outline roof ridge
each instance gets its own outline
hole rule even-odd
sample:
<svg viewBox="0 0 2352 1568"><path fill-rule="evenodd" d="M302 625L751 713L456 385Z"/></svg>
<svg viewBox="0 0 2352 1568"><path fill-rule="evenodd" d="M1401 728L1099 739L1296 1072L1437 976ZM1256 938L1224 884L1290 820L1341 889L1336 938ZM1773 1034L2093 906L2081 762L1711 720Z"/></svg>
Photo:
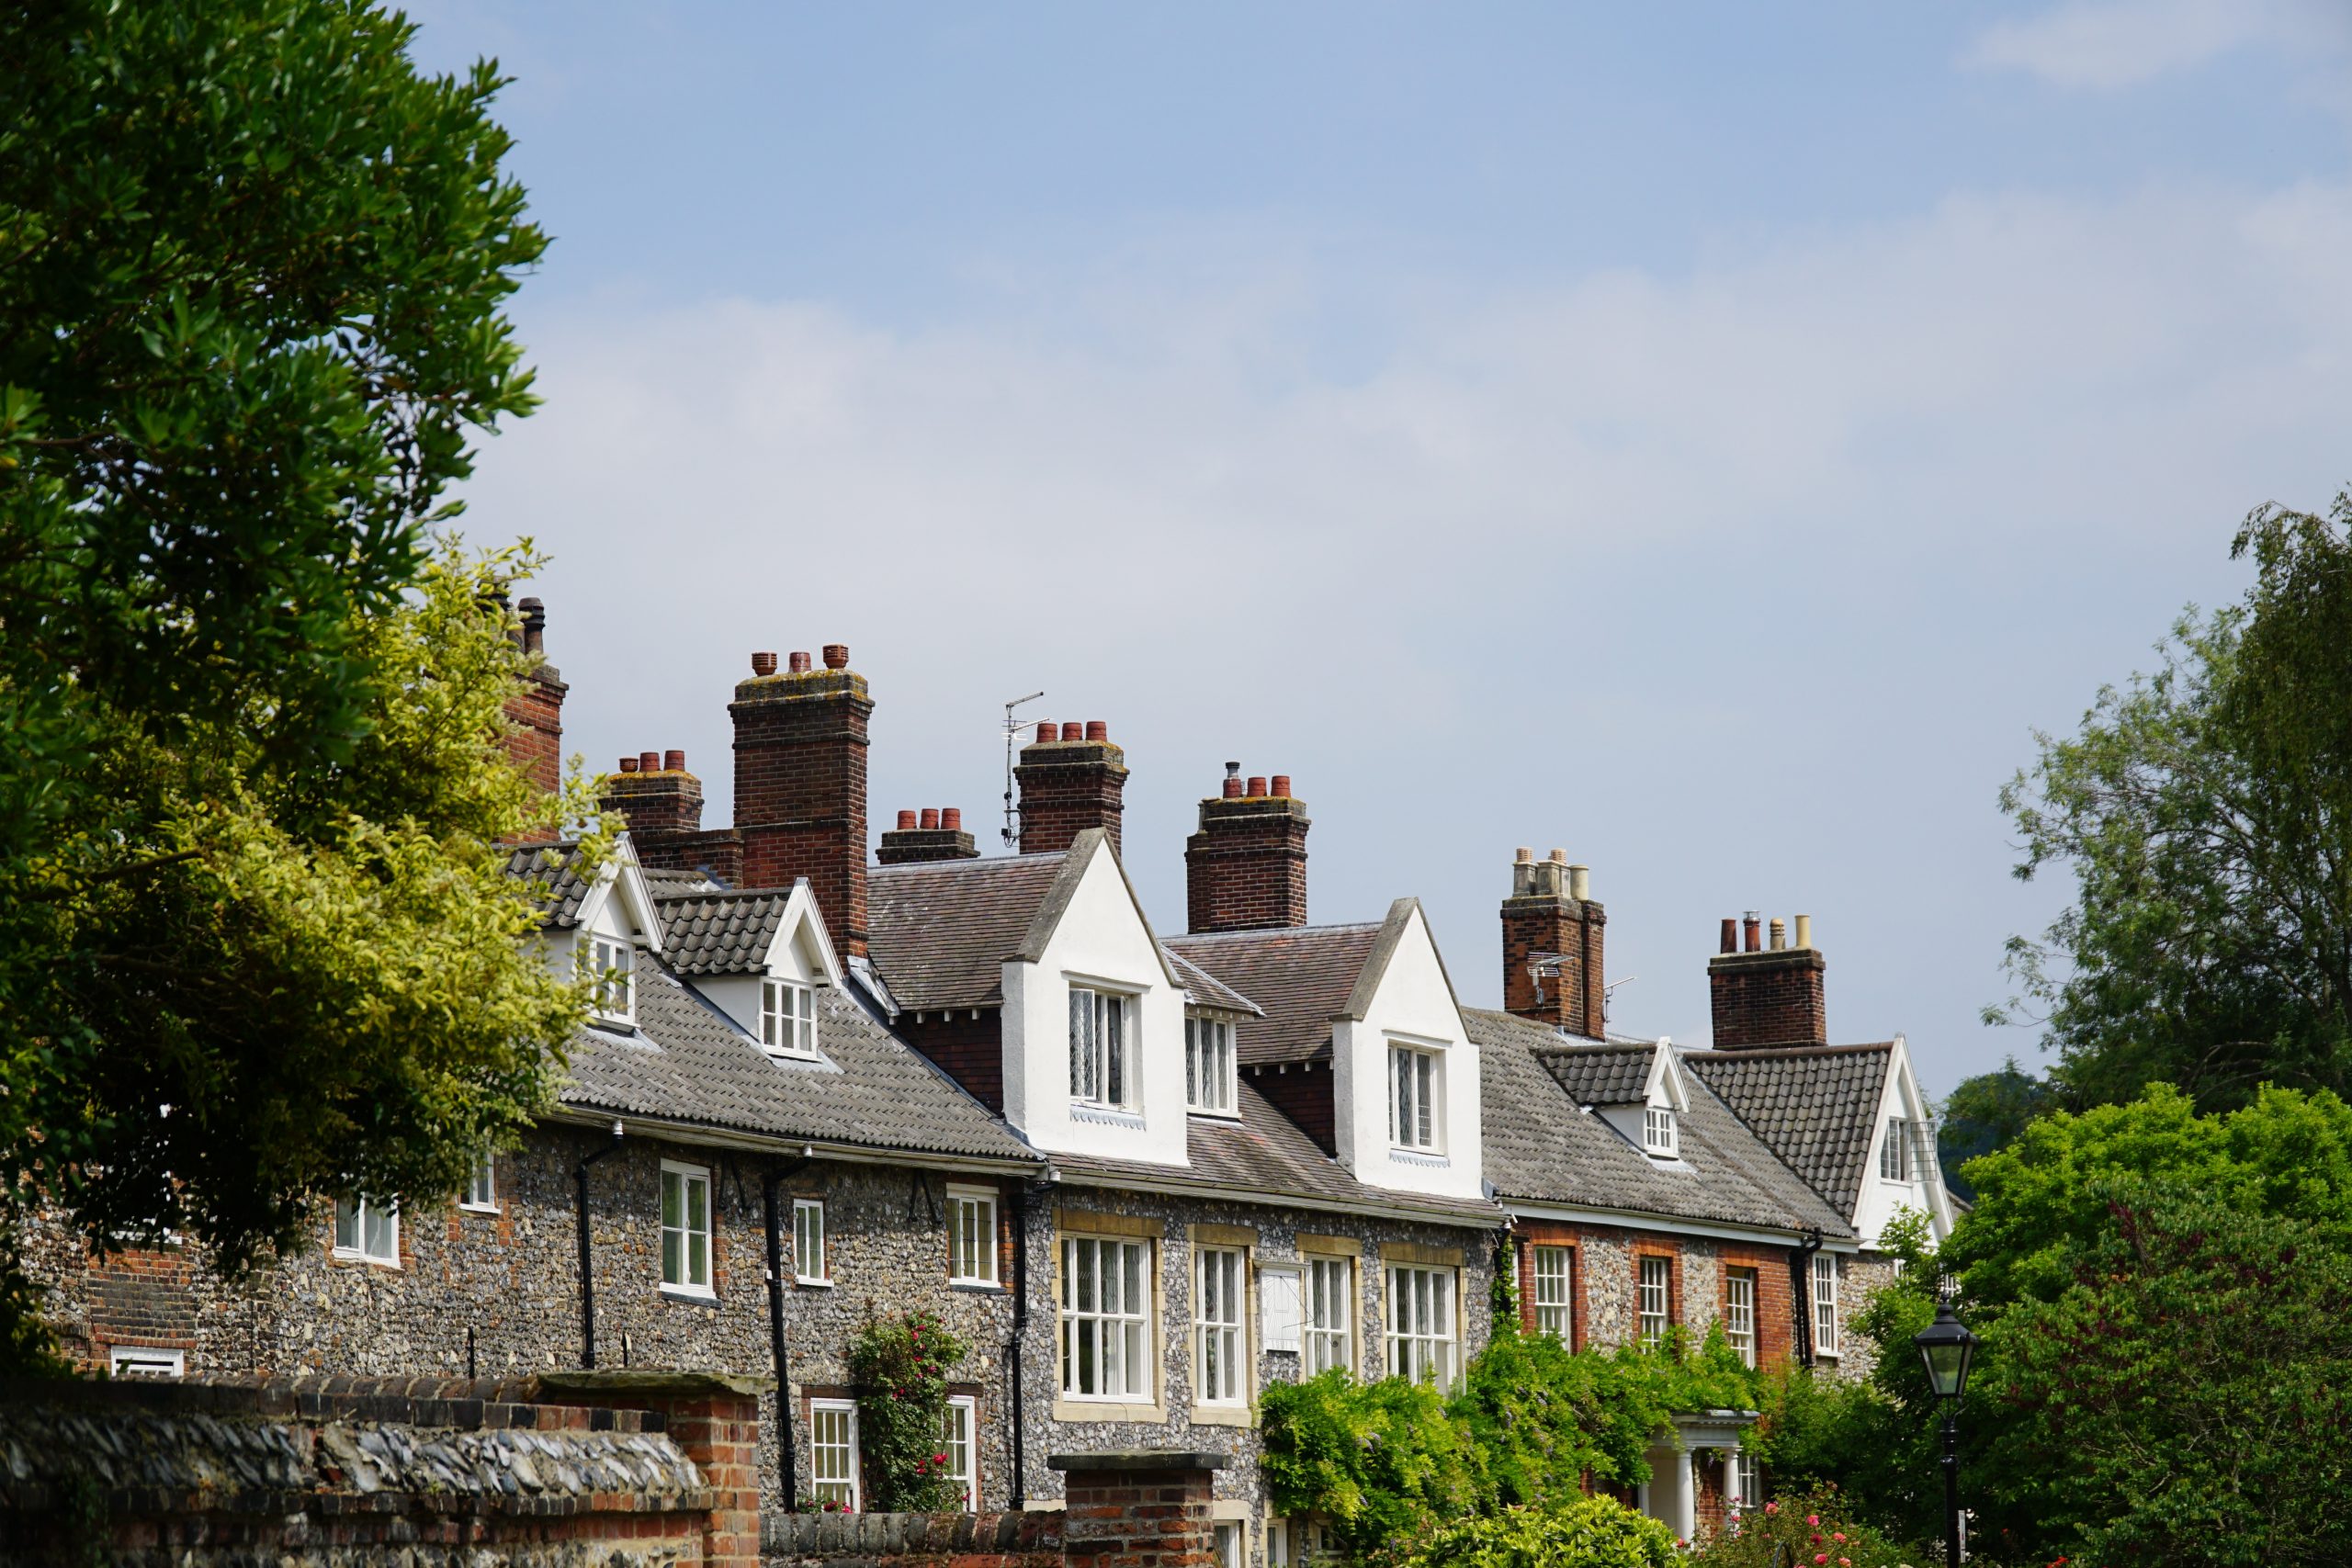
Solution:
<svg viewBox="0 0 2352 1568"><path fill-rule="evenodd" d="M1690 1048L1686 1051L1686 1055L1725 1060L1782 1058L1807 1056L1826 1056L1839 1054L1892 1050L1894 1042L1891 1039L1886 1041L1822 1045L1721 1048L1711 1045L1705 1049Z"/></svg>
<svg viewBox="0 0 2352 1568"><path fill-rule="evenodd" d="M868 876L911 874L956 870L1008 866L1025 862L1042 862L1067 857L1067 849L1011 855L979 856L872 865L867 868Z"/></svg>
<svg viewBox="0 0 2352 1568"><path fill-rule="evenodd" d="M1363 931L1378 932L1387 924L1385 920L1345 922L1319 925L1269 927L1211 932L1187 932L1163 938L1166 942L1212 942L1250 937L1259 938L1310 932L1345 932Z"/></svg>

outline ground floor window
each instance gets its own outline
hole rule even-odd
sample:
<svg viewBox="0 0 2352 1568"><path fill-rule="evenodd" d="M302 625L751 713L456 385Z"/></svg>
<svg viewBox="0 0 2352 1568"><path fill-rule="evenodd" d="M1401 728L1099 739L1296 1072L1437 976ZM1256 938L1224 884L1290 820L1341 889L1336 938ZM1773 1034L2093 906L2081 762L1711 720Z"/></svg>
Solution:
<svg viewBox="0 0 2352 1568"><path fill-rule="evenodd" d="M1246 1525L1240 1521L1214 1521L1214 1549L1216 1568L1248 1568Z"/></svg>
<svg viewBox="0 0 2352 1568"><path fill-rule="evenodd" d="M1266 1544L1268 1568L1307 1568L1311 1564L1328 1560L1334 1555L1327 1527L1320 1518L1306 1517L1271 1520L1268 1528Z"/></svg>
<svg viewBox="0 0 2352 1568"><path fill-rule="evenodd" d="M1813 1260L1813 1307L1815 1328L1815 1350L1817 1354L1835 1357L1839 1353L1838 1330L1838 1272L1837 1258L1827 1253L1815 1253Z"/></svg>
<svg viewBox="0 0 2352 1568"><path fill-rule="evenodd" d="M1568 1247L1558 1246L1537 1246L1532 1248L1534 1319L1536 1332L1551 1335L1566 1345L1572 1341L1572 1254Z"/></svg>
<svg viewBox="0 0 2352 1568"><path fill-rule="evenodd" d="M1638 1335L1644 1347L1654 1347L1663 1342L1670 1323L1671 1301L1671 1260L1666 1258L1646 1256L1638 1258Z"/></svg>
<svg viewBox="0 0 2352 1568"><path fill-rule="evenodd" d="M1335 1367L1352 1370L1354 1260L1347 1257L1314 1258L1307 1264L1306 1285L1305 1371L1309 1377Z"/></svg>
<svg viewBox="0 0 2352 1568"><path fill-rule="evenodd" d="M1387 1355L1390 1373L1433 1382L1442 1389L1452 1388L1456 1370L1454 1315L1455 1271L1449 1269L1392 1265L1388 1270L1388 1319Z"/></svg>
<svg viewBox="0 0 2352 1568"><path fill-rule="evenodd" d="M707 1168L663 1161L661 1168L662 1284L668 1289L703 1295L711 1294L709 1175Z"/></svg>
<svg viewBox="0 0 2352 1568"><path fill-rule="evenodd" d="M1151 1247L1148 1242L1072 1236L1063 1240L1060 1314L1061 1387L1066 1397L1148 1401L1151 1396Z"/></svg>
<svg viewBox="0 0 2352 1568"><path fill-rule="evenodd" d="M399 1262L399 1220L396 1207L364 1195L353 1200L336 1201L334 1214L334 1253L337 1257L397 1267Z"/></svg>
<svg viewBox="0 0 2352 1568"><path fill-rule="evenodd" d="M1759 1506L1764 1498L1759 1462L1753 1453L1743 1450L1735 1455L1731 1465L1732 1476L1731 1496L1728 1500L1733 1507L1743 1508Z"/></svg>
<svg viewBox="0 0 2352 1568"><path fill-rule="evenodd" d="M830 1504L848 1511L859 1511L860 1496L856 1407L847 1400L813 1400L809 1406L811 1496L821 1504Z"/></svg>
<svg viewBox="0 0 2352 1568"><path fill-rule="evenodd" d="M961 1492L960 1508L967 1512L977 1512L979 1495L977 1455L977 1398L967 1395L951 1396L943 1414L943 1451L947 1455L947 1473Z"/></svg>
<svg viewBox="0 0 2352 1568"><path fill-rule="evenodd" d="M146 1347L115 1346L108 1351L108 1371L116 1379L177 1379L185 1375L185 1352L178 1349L163 1349Z"/></svg>
<svg viewBox="0 0 2352 1568"><path fill-rule="evenodd" d="M1756 1305L1757 1272L1748 1269L1732 1269L1725 1272L1724 1333L1727 1340L1745 1366L1754 1368L1758 1365Z"/></svg>

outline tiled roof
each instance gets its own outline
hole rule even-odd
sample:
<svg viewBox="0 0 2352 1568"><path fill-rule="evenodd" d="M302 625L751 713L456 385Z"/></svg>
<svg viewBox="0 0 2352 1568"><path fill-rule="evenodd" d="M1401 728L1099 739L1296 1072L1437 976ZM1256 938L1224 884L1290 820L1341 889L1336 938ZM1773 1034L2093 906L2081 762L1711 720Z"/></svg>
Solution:
<svg viewBox="0 0 2352 1568"><path fill-rule="evenodd" d="M1591 1045L1559 1043L1541 1048L1538 1058L1579 1106L1617 1106L1644 1102L1657 1045L1655 1042L1638 1045Z"/></svg>
<svg viewBox="0 0 2352 1568"><path fill-rule="evenodd" d="M1538 1058L1562 1053L1564 1035L1547 1026L1501 1012L1464 1008L1463 1017L1480 1055L1486 1178L1502 1198L1598 1207L1675 1218L1796 1231L1817 1226L1826 1235L1844 1238L1854 1234L1844 1219L1765 1148L1701 1082L1690 1083L1690 1105L1679 1121L1683 1169L1651 1160L1600 1116L1580 1110Z"/></svg>
<svg viewBox="0 0 2352 1568"><path fill-rule="evenodd" d="M543 928L568 929L577 926L580 908L594 883L580 873L581 852L576 840L519 846L511 851L505 870L508 876L530 879L536 884Z"/></svg>
<svg viewBox="0 0 2352 1568"><path fill-rule="evenodd" d="M690 894L719 891L723 886L700 870L681 870L668 867L640 866L640 873L650 894L657 898L667 898Z"/></svg>
<svg viewBox="0 0 2352 1568"><path fill-rule="evenodd" d="M1845 1214L1853 1214L1892 1060L1891 1042L1855 1045L1695 1052L1684 1056L1687 1064L1778 1156Z"/></svg>
<svg viewBox="0 0 2352 1568"><path fill-rule="evenodd" d="M1170 949L1163 942L1162 948L1170 967L1183 984L1195 1006L1262 1017L1264 1012L1257 1004Z"/></svg>
<svg viewBox="0 0 2352 1568"><path fill-rule="evenodd" d="M1063 867L1066 854L1055 853L911 863L875 868L868 874L869 949L875 965L897 1004L911 1010L1001 1004L1001 963L1020 949L1035 917Z"/></svg>
<svg viewBox="0 0 2352 1568"><path fill-rule="evenodd" d="M561 1102L569 1107L873 1148L1032 1160L1037 1156L954 1082L874 1021L853 998L835 987L819 989L819 1046L823 1061L773 1059L732 1021L658 964L645 963L637 973L638 1034L629 1035L587 1027L574 1035Z"/></svg>
<svg viewBox="0 0 2352 1568"><path fill-rule="evenodd" d="M1257 1003L1265 1016L1243 1021L1237 1030L1239 1060L1245 1064L1295 1062L1329 1053L1332 1016L1342 1011L1384 927L1378 922L1173 936L1166 943L1174 953Z"/></svg>
<svg viewBox="0 0 2352 1568"><path fill-rule="evenodd" d="M1361 1182L1245 1082L1238 1101L1239 1120L1196 1115L1188 1118L1187 1168L1066 1155L1052 1156L1054 1166L1067 1179L1112 1184L1140 1177L1175 1184L1248 1190L1278 1204L1287 1198L1306 1210L1338 1201L1419 1211L1441 1221L1465 1221L1486 1226L1499 1226L1501 1217L1493 1204L1373 1188Z"/></svg>
<svg viewBox="0 0 2352 1568"><path fill-rule="evenodd" d="M787 889L755 889L662 897L657 900L667 958L678 972L690 975L747 973L763 969L778 925L791 896Z"/></svg>

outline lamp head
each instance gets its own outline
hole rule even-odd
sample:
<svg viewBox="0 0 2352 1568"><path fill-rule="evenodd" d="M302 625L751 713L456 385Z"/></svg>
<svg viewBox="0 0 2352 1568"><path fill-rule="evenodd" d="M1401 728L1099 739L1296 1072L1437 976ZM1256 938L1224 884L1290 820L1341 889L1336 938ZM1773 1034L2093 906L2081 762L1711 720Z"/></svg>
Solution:
<svg viewBox="0 0 2352 1568"><path fill-rule="evenodd" d="M1976 1337L1962 1324L1950 1302L1939 1303L1933 1325L1914 1337L1914 1342L1921 1353L1933 1392L1939 1400L1955 1403L1963 1397L1973 1353L1979 1342Z"/></svg>

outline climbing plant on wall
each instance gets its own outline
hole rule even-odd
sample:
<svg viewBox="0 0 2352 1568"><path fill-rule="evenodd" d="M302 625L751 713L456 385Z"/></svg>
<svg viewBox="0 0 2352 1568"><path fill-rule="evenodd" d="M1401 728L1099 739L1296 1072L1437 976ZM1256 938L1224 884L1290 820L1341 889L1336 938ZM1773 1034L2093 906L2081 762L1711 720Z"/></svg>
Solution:
<svg viewBox="0 0 2352 1568"><path fill-rule="evenodd" d="M867 1322L852 1347L848 1359L859 1411L859 1444L865 1463L867 1506L876 1511L927 1512L969 1507L951 1470L944 1428L947 1407L947 1377L967 1354L967 1347L932 1313L917 1312Z"/></svg>

